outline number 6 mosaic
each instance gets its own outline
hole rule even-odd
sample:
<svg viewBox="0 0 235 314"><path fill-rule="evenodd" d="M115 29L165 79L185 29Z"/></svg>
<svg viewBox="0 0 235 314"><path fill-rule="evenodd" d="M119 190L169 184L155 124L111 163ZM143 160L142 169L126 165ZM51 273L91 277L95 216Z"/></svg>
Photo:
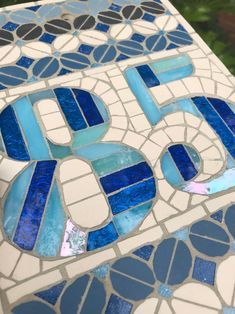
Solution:
<svg viewBox="0 0 235 314"><path fill-rule="evenodd" d="M146 314L235 314L235 308L235 188L235 79L185 20L167 0L107 0L45 1L0 9L0 187L1 209L0 254L0 284L1 294L0 313L27 314Z"/></svg>

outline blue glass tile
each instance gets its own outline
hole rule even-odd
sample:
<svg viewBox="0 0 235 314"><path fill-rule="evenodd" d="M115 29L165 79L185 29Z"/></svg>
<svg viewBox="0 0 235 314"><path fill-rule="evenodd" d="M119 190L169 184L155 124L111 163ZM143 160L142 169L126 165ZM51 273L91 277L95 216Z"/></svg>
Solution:
<svg viewBox="0 0 235 314"><path fill-rule="evenodd" d="M149 22L153 22L155 20L156 16L150 15L152 14L145 13L142 18L144 20L148 21Z"/></svg>
<svg viewBox="0 0 235 314"><path fill-rule="evenodd" d="M52 43L56 38L57 37L48 33L44 33L39 39L39 41L47 43Z"/></svg>
<svg viewBox="0 0 235 314"><path fill-rule="evenodd" d="M12 107L10 106L9 106L5 109L4 109L0 116L1 133L8 156L14 159L19 160L26 161L30 160L29 154L22 135L21 132L20 128L17 121L15 113Z"/></svg>
<svg viewBox="0 0 235 314"><path fill-rule="evenodd" d="M18 60L16 64L23 67L28 69L32 64L35 60L32 59L24 56L22 57Z"/></svg>
<svg viewBox="0 0 235 314"><path fill-rule="evenodd" d="M142 42L146 39L145 38L144 36L137 33L134 33L131 38L133 40L141 43Z"/></svg>
<svg viewBox="0 0 235 314"><path fill-rule="evenodd" d="M167 36L172 42L178 45L188 45L192 44L193 40L192 39L187 32L183 32L179 30L175 30L168 33Z"/></svg>
<svg viewBox="0 0 235 314"><path fill-rule="evenodd" d="M170 146L168 149L181 174L185 181L191 180L193 177L197 175L197 171L184 146L180 144L175 144L177 145Z"/></svg>
<svg viewBox="0 0 235 314"><path fill-rule="evenodd" d="M62 68L59 73L58 76L64 75L70 73L71 73L71 71L67 69L63 68Z"/></svg>
<svg viewBox="0 0 235 314"><path fill-rule="evenodd" d="M87 250L90 251L100 248L109 244L118 239L118 235L116 230L112 222L109 223L109 224L102 228L101 229L89 232L87 243Z"/></svg>
<svg viewBox="0 0 235 314"><path fill-rule="evenodd" d="M7 88L1 84L0 85L0 90L3 90Z"/></svg>
<svg viewBox="0 0 235 314"><path fill-rule="evenodd" d="M35 293L36 296L53 305L55 305L58 299L61 294L66 283L66 281L64 281L46 290Z"/></svg>
<svg viewBox="0 0 235 314"><path fill-rule="evenodd" d="M158 73L158 78L161 83L161 84L165 84L169 82L181 79L191 75L193 72L193 66L190 64L185 66L170 70L169 70L165 72Z"/></svg>
<svg viewBox="0 0 235 314"><path fill-rule="evenodd" d="M13 31L17 29L19 25L12 22L9 22L3 26L2 29L8 30L9 31Z"/></svg>
<svg viewBox="0 0 235 314"><path fill-rule="evenodd" d="M216 212L210 216L211 218L221 223L223 219L223 212L224 211L220 210Z"/></svg>
<svg viewBox="0 0 235 314"><path fill-rule="evenodd" d="M235 158L235 139L232 133L231 132L224 123L224 122L205 97L194 97L196 98L191 98L198 109L203 115L206 120L213 129L214 129L221 139L224 145L233 158Z"/></svg>
<svg viewBox="0 0 235 314"><path fill-rule="evenodd" d="M60 306L60 310L61 314L68 314L68 308L69 310L69 314L77 314L79 306L81 302L86 289L89 282L89 277L88 275L84 275L82 276L77 279L66 289L61 298Z"/></svg>
<svg viewBox="0 0 235 314"><path fill-rule="evenodd" d="M169 183L175 186L178 186L184 182L182 177L179 172L169 153L170 152L166 152L163 156L161 162L162 171L163 171L165 177Z"/></svg>
<svg viewBox="0 0 235 314"><path fill-rule="evenodd" d="M186 55L179 55L179 56L167 58L167 59L160 60L156 62L151 63L151 67L153 68L156 73L156 75L158 75L163 72L167 72L172 70L185 67L192 64L192 62L190 58Z"/></svg>
<svg viewBox="0 0 235 314"><path fill-rule="evenodd" d="M97 23L96 27L94 28L99 31L106 32L109 30L110 26L102 23Z"/></svg>
<svg viewBox="0 0 235 314"><path fill-rule="evenodd" d="M103 137L103 136L109 128L109 124L107 123L105 123L94 127L83 130L81 130L75 134L74 135L72 144L72 148L74 149L91 144L97 141Z"/></svg>
<svg viewBox="0 0 235 314"><path fill-rule="evenodd" d="M229 207L225 215L225 223L229 231L235 240L235 205L233 205Z"/></svg>
<svg viewBox="0 0 235 314"><path fill-rule="evenodd" d="M135 258L131 257L123 257L125 258L121 258L113 264L112 269L136 279L149 284L151 285L155 283L155 279L152 271L146 263Z"/></svg>
<svg viewBox="0 0 235 314"><path fill-rule="evenodd" d="M214 281L216 268L216 263L214 262L205 260L199 257L196 257L195 259L193 272L192 277L193 278L201 282L206 283L212 285L214 285Z"/></svg>
<svg viewBox="0 0 235 314"><path fill-rule="evenodd" d="M223 310L223 314L235 314L235 307L224 307Z"/></svg>
<svg viewBox="0 0 235 314"><path fill-rule="evenodd" d="M83 129L87 127L86 123L84 119L76 101L70 89L66 88L58 88L54 90L55 93L61 108L65 116L67 121L72 129L75 131Z"/></svg>
<svg viewBox="0 0 235 314"><path fill-rule="evenodd" d="M90 127L91 126L92 126L100 124L104 122L104 121L98 109L97 108L95 103L90 93L86 91L83 90L73 89L73 92L86 119Z"/></svg>
<svg viewBox="0 0 235 314"><path fill-rule="evenodd" d="M92 271L92 272L96 277L101 279L105 279L109 273L110 267L110 265L109 264L105 264L97 267L93 270Z"/></svg>
<svg viewBox="0 0 235 314"><path fill-rule="evenodd" d="M6 233L9 238L12 238L13 236L14 231L17 225L18 212L23 206L27 191L29 183L30 183L34 168L35 164L36 163L33 163L23 171L14 181L5 201L3 209L3 221L4 229Z"/></svg>
<svg viewBox="0 0 235 314"><path fill-rule="evenodd" d="M122 7L114 3L113 2L109 8L111 10L116 12L120 12L120 11Z"/></svg>
<svg viewBox="0 0 235 314"><path fill-rule="evenodd" d="M143 65L136 67L136 68L139 74L145 83L148 88L154 87L160 85L160 83L158 79L151 69L148 65Z"/></svg>
<svg viewBox="0 0 235 314"><path fill-rule="evenodd" d="M123 54L120 54L116 59L115 61L118 62L120 61L129 59L130 57Z"/></svg>
<svg viewBox="0 0 235 314"><path fill-rule="evenodd" d="M170 238L162 241L159 245L155 254L153 264L155 274L157 278L160 282L172 285L178 284L184 281L188 277L192 262L191 254L187 246L184 242L180 240L178 242L175 238Z"/></svg>
<svg viewBox="0 0 235 314"><path fill-rule="evenodd" d="M132 231L140 224L149 212L151 208L153 202L149 202L149 203L138 206L127 211L121 213L115 216L114 215L113 221L119 234L120 235L124 235L131 232Z"/></svg>
<svg viewBox="0 0 235 314"><path fill-rule="evenodd" d="M51 184L57 161L42 161L37 163L24 204L15 234L13 241L21 248L27 250L32 250L34 246L38 233L40 225ZM34 204L34 206L31 205Z"/></svg>
<svg viewBox="0 0 235 314"><path fill-rule="evenodd" d="M80 46L78 50L78 52L88 55L93 51L94 47L87 45L84 44L80 45Z"/></svg>
<svg viewBox="0 0 235 314"><path fill-rule="evenodd" d="M209 101L213 107L224 121L225 121L225 123L235 136L235 114L230 108L226 102L219 99L212 98L208 98Z"/></svg>
<svg viewBox="0 0 235 314"><path fill-rule="evenodd" d="M138 182L144 179L150 178L153 174L151 169L147 163L143 162L128 168L119 171L101 178L100 177L100 181L104 190L106 194L108 194L125 187Z"/></svg>
<svg viewBox="0 0 235 314"><path fill-rule="evenodd" d="M111 207L112 211L114 215L126 210L137 205L152 199L155 196L156 192L155 180L152 178L150 179L142 182L130 187L123 190L116 194L112 195L108 197L109 203Z"/></svg>
<svg viewBox="0 0 235 314"><path fill-rule="evenodd" d="M145 299L146 298L153 292L153 288L149 285L136 280L126 276L125 275L120 273L116 273L115 271L111 271L110 273L110 277L114 290L121 296L127 299L136 301Z"/></svg>
<svg viewBox="0 0 235 314"><path fill-rule="evenodd" d="M35 249L38 254L42 256L50 256L50 257L59 255L60 249L64 234L64 229L66 222L66 217L63 206L61 202L59 191L56 183L54 183L50 193L49 199L45 210L43 222L40 229Z"/></svg>
<svg viewBox="0 0 235 314"><path fill-rule="evenodd" d="M119 153L111 154L105 158L97 159L94 161L92 163L93 168L99 176L103 176L108 174L122 169L133 165L139 162L144 161L143 157L138 153L135 151L131 151L131 150L124 153Z"/></svg>
<svg viewBox="0 0 235 314"><path fill-rule="evenodd" d="M31 302L23 303L22 303L14 308L13 307L12 313L15 314L43 314L56 314L56 312L51 308L45 304L41 302L35 301L29 301Z"/></svg>
<svg viewBox="0 0 235 314"><path fill-rule="evenodd" d="M55 98L55 96L52 90L44 90L46 91L37 92L33 94L28 95L29 98L31 103L33 104L39 101L39 100L48 99L48 98L51 99Z"/></svg>
<svg viewBox="0 0 235 314"><path fill-rule="evenodd" d="M163 284L159 284L161 285L159 286L157 291L159 295L163 297L164 298L168 298L172 297L173 292L172 289L171 289L167 286Z"/></svg>
<svg viewBox="0 0 235 314"><path fill-rule="evenodd" d="M27 7L26 9L36 12L36 11L42 6L39 5L35 6Z"/></svg>
<svg viewBox="0 0 235 314"><path fill-rule="evenodd" d="M106 314L131 314L132 309L133 305L129 302L113 294L111 294L105 313Z"/></svg>
<svg viewBox="0 0 235 314"><path fill-rule="evenodd" d="M79 311L80 314L86 314L91 313L102 314L102 311L104 307L106 298L106 293L103 284L96 278L95 277L92 281L84 302L82 307Z"/></svg>
<svg viewBox="0 0 235 314"><path fill-rule="evenodd" d="M168 45L166 49L167 50L175 49L179 47L178 45L172 43Z"/></svg>
<svg viewBox="0 0 235 314"><path fill-rule="evenodd" d="M44 136L39 126L34 113L32 105L27 97L23 97L14 103L13 108L14 108L19 122L22 129L29 148L29 154L32 159L40 160L51 159L48 147Z"/></svg>
<svg viewBox="0 0 235 314"><path fill-rule="evenodd" d="M53 158L56 159L62 159L72 155L72 152L70 147L56 145L52 143L48 140L48 144Z"/></svg>
<svg viewBox="0 0 235 314"><path fill-rule="evenodd" d="M192 226L190 232L190 239L193 246L200 252L208 256L222 256L226 254L229 249L229 238L226 232L221 227L214 223L210 221L202 220Z"/></svg>
<svg viewBox="0 0 235 314"><path fill-rule="evenodd" d="M147 261L149 260L152 254L154 247L153 245L147 245L143 247L134 251L133 254L134 254L139 257Z"/></svg>
<svg viewBox="0 0 235 314"><path fill-rule="evenodd" d="M126 70L125 74L128 84L132 90L136 97L139 103L147 118L152 125L156 125L161 119L161 113L157 105L153 99L152 96L135 68L131 68L127 70Z"/></svg>

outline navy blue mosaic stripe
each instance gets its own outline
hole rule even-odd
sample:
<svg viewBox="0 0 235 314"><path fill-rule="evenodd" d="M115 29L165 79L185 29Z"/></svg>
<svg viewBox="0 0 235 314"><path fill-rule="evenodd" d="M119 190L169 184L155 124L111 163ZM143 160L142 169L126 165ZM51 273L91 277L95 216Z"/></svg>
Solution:
<svg viewBox="0 0 235 314"><path fill-rule="evenodd" d="M88 238L87 247L87 251L89 251L97 249L105 246L109 244L118 239L118 234L113 223L111 221L109 224L102 228L98 230L92 231L89 233Z"/></svg>
<svg viewBox="0 0 235 314"><path fill-rule="evenodd" d="M114 215L124 211L132 207L133 207L150 200L154 197L156 193L156 189L155 182L154 178L152 178L132 186L123 190L116 194L112 195L108 197L109 203L111 207L112 212Z"/></svg>
<svg viewBox="0 0 235 314"><path fill-rule="evenodd" d="M160 85L160 83L156 76L148 65L143 65L136 67L136 68L141 77L144 81L147 87L149 88L154 87Z"/></svg>
<svg viewBox="0 0 235 314"><path fill-rule="evenodd" d="M146 179L152 176L153 174L151 169L147 163L146 162L142 162L138 164L111 174L104 177L100 178L100 181L106 194L108 194L125 187L138 182L144 179Z"/></svg>
<svg viewBox="0 0 235 314"><path fill-rule="evenodd" d="M186 150L183 145L179 144L169 147L168 149L171 155L171 156L176 164L176 165L185 181L187 181L191 179L195 176L197 175L197 171Z"/></svg>
<svg viewBox="0 0 235 314"><path fill-rule="evenodd" d="M208 98L209 102L211 103L213 107L225 122L226 124L235 136L235 114L227 104L226 102L219 99L212 98Z"/></svg>
<svg viewBox="0 0 235 314"><path fill-rule="evenodd" d="M1 114L0 116L0 120L1 132L4 143L8 156L17 160L26 161L30 160L30 157L26 146L19 126L16 117L15 113L12 107L8 106Z"/></svg>
<svg viewBox="0 0 235 314"><path fill-rule="evenodd" d="M220 137L223 143L233 158L235 158L235 139L233 135L224 123L224 122L205 97L194 97L192 99L194 103L198 109L202 114L206 120L210 125L216 132Z"/></svg>
<svg viewBox="0 0 235 314"><path fill-rule="evenodd" d="M95 103L92 97L89 92L83 90L73 89L73 91L81 109L89 125L90 126L94 126L103 123L104 121L98 109L97 108Z"/></svg>
<svg viewBox="0 0 235 314"><path fill-rule="evenodd" d="M28 250L33 250L40 226L41 221L48 195L52 181L57 161L42 161L37 163L24 204L18 224L15 234L13 242L23 249Z"/></svg>
<svg viewBox="0 0 235 314"><path fill-rule="evenodd" d="M82 129L86 129L87 125L84 119L76 101L70 89L64 88L58 88L54 90L55 93L62 110L72 130L77 131Z"/></svg>

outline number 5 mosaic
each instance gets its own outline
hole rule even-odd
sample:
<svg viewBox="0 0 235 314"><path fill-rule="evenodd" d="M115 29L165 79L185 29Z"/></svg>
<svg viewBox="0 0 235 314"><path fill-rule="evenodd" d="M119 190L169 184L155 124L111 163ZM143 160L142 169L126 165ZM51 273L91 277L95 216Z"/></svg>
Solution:
<svg viewBox="0 0 235 314"><path fill-rule="evenodd" d="M0 189L1 204L0 255L0 285L1 293L0 314L132 314L235 314L235 308L235 127L235 79L168 0L87 0L45 1L14 6L0 9Z"/></svg>

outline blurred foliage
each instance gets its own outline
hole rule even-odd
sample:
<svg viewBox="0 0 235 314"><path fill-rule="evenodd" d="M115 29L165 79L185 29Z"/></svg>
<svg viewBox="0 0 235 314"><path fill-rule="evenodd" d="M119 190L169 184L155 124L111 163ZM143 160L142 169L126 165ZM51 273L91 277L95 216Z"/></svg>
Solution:
<svg viewBox="0 0 235 314"><path fill-rule="evenodd" d="M221 60L229 69L235 76L235 42L230 40L229 33L223 30L219 23L219 18L222 12L226 12L230 14L234 14L234 22L233 26L231 30L231 34L235 34L235 0L198 0L194 1L190 0L171 0L172 3L178 10L210 47L212 50Z"/></svg>
<svg viewBox="0 0 235 314"><path fill-rule="evenodd" d="M221 12L226 12L234 14L234 21L235 19L235 0L171 0L172 3L192 26L196 31L204 40L210 47L213 51L223 62L235 76L235 41L229 40L229 32L224 31L222 27L218 23ZM0 0L0 7L26 2L30 2L33 0ZM231 32L235 33L235 24L233 24L233 29L231 29Z"/></svg>

